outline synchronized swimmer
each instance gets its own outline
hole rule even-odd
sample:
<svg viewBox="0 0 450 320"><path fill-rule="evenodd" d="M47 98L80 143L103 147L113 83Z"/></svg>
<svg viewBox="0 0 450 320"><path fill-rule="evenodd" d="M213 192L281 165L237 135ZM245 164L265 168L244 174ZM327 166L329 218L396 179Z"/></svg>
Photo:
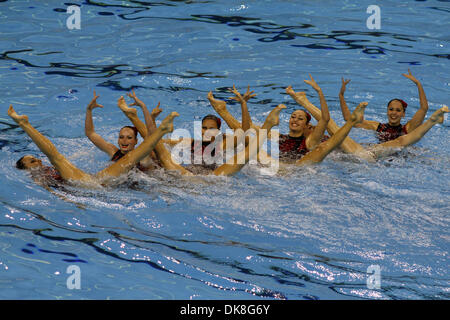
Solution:
<svg viewBox="0 0 450 320"><path fill-rule="evenodd" d="M371 162L375 161L378 157L389 150L407 147L418 142L436 123L443 123L444 118L443 115L449 111L447 105L435 111L427 121L423 122L428 108L428 103L422 86L418 80L413 77L410 71L403 75L414 82L418 86L420 101L420 108L409 122L405 126L401 126L400 122L405 115L406 103L399 99L393 99L388 104L387 112L389 121L387 124L381 124L377 122L364 120L356 126L377 131L380 143L366 148L356 142L349 137L345 138L341 145L341 149L345 152L352 154ZM290 85L286 91L297 103L307 109L315 119L319 121L321 117L320 110L307 99L305 92L295 92ZM343 97L345 90L345 85L350 81L342 79L342 85L340 93L341 108L343 112L344 118L348 118L348 108ZM336 133L339 128L331 118L327 126L327 131L332 135ZM397 127L401 127L400 132L393 132ZM394 130L390 130L389 127L394 127Z"/></svg>
<svg viewBox="0 0 450 320"><path fill-rule="evenodd" d="M238 172L253 158L274 160L261 148L267 135L261 135L262 129L271 137L271 129L279 124L279 114L286 106L280 104L271 111L262 126L253 125L246 103L256 95L248 89L242 96L234 86L230 91L236 95L230 99L238 101L241 105L242 118L241 123L228 112L225 101L215 99L212 92L208 92L208 99L212 107L234 132L225 139L217 139L221 126L221 119L211 113L202 119L202 141L188 139L192 160L200 155L201 160L207 150L209 154L223 157L230 149L226 141L233 141L233 156L224 161L222 165L202 163L184 166L174 160L166 145L176 145L183 142L179 140L162 139L164 135L174 131L173 120L179 113L171 112L157 128L155 120L162 111L159 103L150 113L145 104L136 95L134 90L127 96L135 101L129 106L122 95L118 100L118 106L134 126L125 126L120 129L116 146L108 142L95 132L92 116L94 108L104 108L96 102L99 97L96 93L86 109L85 134L92 143L103 152L107 153L113 163L96 174L89 174L78 168L60 153L49 139L44 136L29 123L27 115L18 115L11 104L7 113L27 134L41 151L46 155L52 166L44 166L41 160L31 155L25 155L16 162L16 168L30 170L34 179L44 186L56 182L77 182L87 187L112 184L115 178L135 168L149 174L153 169L158 168L175 171L187 177L198 174L232 175ZM384 124L364 119L364 112L367 102L361 102L351 114L344 98L346 87L350 80L343 79L339 97L342 112L346 123L340 128L330 117L327 103L321 88L310 74L310 80L304 80L318 93L321 109L314 106L306 97L305 92L295 92L290 85L285 92L306 109L293 110L289 120L289 134L279 134L279 160L283 163L302 165L321 162L331 152L339 147L345 152L355 155L368 161L375 161L381 150L406 147L419 141L435 124L443 122L443 114L449 112L447 105L434 112L428 120L424 121L428 108L428 103L422 85L408 70L408 74L402 74L417 85L419 93L420 107L412 119L402 126L400 122L405 115L407 104L402 100L397 98L389 101L387 109L388 122ZM353 127L377 131L380 144L365 148L347 136ZM131 106L137 106L143 111L145 124L138 118L137 110ZM241 135L249 129L256 131L256 136ZM138 146L138 133L143 137L143 142ZM313 127L310 122L313 116L318 123ZM242 142L244 149L238 152L236 148ZM325 135L327 130L331 137Z"/></svg>

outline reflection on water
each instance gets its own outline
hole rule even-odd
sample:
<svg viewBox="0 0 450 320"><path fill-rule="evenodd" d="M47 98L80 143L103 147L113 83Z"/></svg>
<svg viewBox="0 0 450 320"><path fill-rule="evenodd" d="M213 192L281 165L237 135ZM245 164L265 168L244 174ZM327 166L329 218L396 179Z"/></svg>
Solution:
<svg viewBox="0 0 450 320"><path fill-rule="evenodd" d="M392 223L402 223L402 217L389 218L390 212L377 218L371 213L363 213L355 200L341 198L359 186L343 178L348 169L358 176L365 164L343 165L334 176L329 169L315 167L293 171L288 175L257 182L251 180L259 180L250 169L238 178L205 177L204 183L193 185L187 180L160 172L146 180L138 173L129 176L129 181L117 187L98 191L67 187L57 192L82 204L84 215L114 215L119 222L90 218L90 225L76 214L75 224L58 222L29 208L43 210L38 202L19 205L4 200L2 205L12 212L22 212L40 221L42 226L35 228L24 227L19 221L0 225L6 233L16 230L32 233L36 238L32 244L23 244L20 251L37 259L57 260L74 263L91 264L88 247L110 259L149 267L156 272L167 273L226 292L250 294L256 297L282 299L320 299L314 287L326 287L338 296L363 297L368 298L374 293L366 288L365 261L358 253L367 254L358 244L345 245L337 243L341 227L333 228L334 220L343 222L343 227L354 229L346 236L355 237L362 231L341 219L359 219L358 226L380 225L372 219L393 219ZM383 288L378 292L379 298L394 298L405 297L432 298L417 287L432 281L434 290L446 288L444 279L418 277L405 288L405 277L388 274L383 280ZM351 217L327 204L315 204L304 198L308 195L315 198L314 191L330 183L330 179L338 179L337 185L344 183L344 189L330 194L330 200L340 198L343 205L353 212ZM423 149L404 151L401 157L385 159L373 168L398 170L417 161L422 161ZM364 203L376 204L376 197L384 197L386 202L387 186L374 188L368 183L369 193L363 192ZM80 246L86 246L81 255L67 250L46 249L44 240L65 243L64 247L80 251ZM316 186L293 192L286 186L298 184L313 177ZM279 202L273 205L265 200L274 190L281 191ZM228 193L232 193L234 208L243 210L239 213L221 206L229 198ZM376 262L380 255L390 255L391 247L374 254ZM191 213L183 212L188 200ZM298 197L298 201L287 203L291 197ZM318 250L316 242L328 249ZM342 248L346 254L338 253L336 246ZM133 190L126 188L126 183L133 184ZM59 217L68 221L71 214ZM324 217L331 225L320 222ZM300 205L300 212L291 209ZM60 204L49 205L57 209ZM205 211L196 213L202 206ZM180 226L172 229L169 224ZM435 226L437 220L429 222Z"/></svg>

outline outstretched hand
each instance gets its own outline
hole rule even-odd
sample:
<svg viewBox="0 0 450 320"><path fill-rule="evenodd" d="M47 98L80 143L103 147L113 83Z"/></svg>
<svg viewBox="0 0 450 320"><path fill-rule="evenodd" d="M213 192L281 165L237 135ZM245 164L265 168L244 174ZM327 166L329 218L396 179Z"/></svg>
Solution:
<svg viewBox="0 0 450 320"><path fill-rule="evenodd" d="M236 95L235 96L230 98L230 99L235 100L241 103L246 102L251 98L256 96L256 94L254 94L254 91L250 91L250 86L247 87L247 90L243 96L238 92L235 86L236 85L233 85L233 89L228 90Z"/></svg>
<svg viewBox="0 0 450 320"><path fill-rule="evenodd" d="M95 108L100 107L98 108L103 108L103 105L101 105L97 103L97 99L100 97L97 95L96 94L95 89L93 92L94 96L90 103L88 104L88 108L89 110L93 110Z"/></svg>
<svg viewBox="0 0 450 320"><path fill-rule="evenodd" d="M405 77L411 80L412 81L417 85L418 84L420 84L419 80L416 79L412 74L409 68L408 70L408 74L401 74Z"/></svg>
<svg viewBox="0 0 450 320"><path fill-rule="evenodd" d="M322 90L321 89L317 83L315 81L311 75L310 73L309 76L311 80L304 80L304 82L308 84L314 89L318 92Z"/></svg>
<svg viewBox="0 0 450 320"><path fill-rule="evenodd" d="M341 86L340 93L344 94L342 93L344 93L346 89L346 85L352 80L348 79L344 79L342 76L341 80L342 84Z"/></svg>
<svg viewBox="0 0 450 320"><path fill-rule="evenodd" d="M160 107L160 102L158 102L157 106L152 110L151 115L153 119L156 119L159 114L163 111Z"/></svg>
<svg viewBox="0 0 450 320"><path fill-rule="evenodd" d="M245 101L247 101L252 98L257 96L256 95L255 93L254 95L254 91L250 91L250 86L248 86L246 91L243 97Z"/></svg>
<svg viewBox="0 0 450 320"><path fill-rule="evenodd" d="M135 101L129 105L132 106L138 106L142 108L142 107L146 105L136 96L134 89L133 88L131 93L127 93L127 96L133 99Z"/></svg>

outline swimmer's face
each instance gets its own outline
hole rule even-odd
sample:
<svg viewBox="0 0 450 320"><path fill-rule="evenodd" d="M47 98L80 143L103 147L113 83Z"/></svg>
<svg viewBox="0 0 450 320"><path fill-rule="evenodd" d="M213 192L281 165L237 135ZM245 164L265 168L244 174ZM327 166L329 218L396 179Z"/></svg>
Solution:
<svg viewBox="0 0 450 320"><path fill-rule="evenodd" d="M305 112L301 110L295 110L291 115L289 122L289 127L290 131L295 132L301 131L308 127L307 124L307 117Z"/></svg>
<svg viewBox="0 0 450 320"><path fill-rule="evenodd" d="M137 137L135 136L135 132L130 128L124 128L120 129L118 141L118 145L122 153L126 153L134 149L137 143Z"/></svg>
<svg viewBox="0 0 450 320"><path fill-rule="evenodd" d="M25 169L32 169L40 167L42 167L42 160L41 160L30 155L26 155L22 160L22 163Z"/></svg>
<svg viewBox="0 0 450 320"><path fill-rule="evenodd" d="M213 137L219 133L219 129L216 121L212 119L204 119L202 123L202 137L204 141L211 141L211 137Z"/></svg>
<svg viewBox="0 0 450 320"><path fill-rule="evenodd" d="M399 125L401 121L401 120L405 115L405 111L401 102L396 100L394 100L388 105L387 112L388 121L390 125Z"/></svg>

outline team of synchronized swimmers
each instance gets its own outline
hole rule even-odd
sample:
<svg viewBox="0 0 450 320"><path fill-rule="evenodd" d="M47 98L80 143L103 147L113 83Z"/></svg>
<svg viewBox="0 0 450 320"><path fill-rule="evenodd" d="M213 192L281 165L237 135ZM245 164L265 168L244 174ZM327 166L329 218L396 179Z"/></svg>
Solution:
<svg viewBox="0 0 450 320"><path fill-rule="evenodd" d="M207 97L211 105L221 118L211 114L204 117L202 121L202 142L191 139L175 140L162 138L174 130L173 120L179 113L171 112L157 127L155 120L162 111L159 104L150 112L134 91L127 94L133 101L129 106L122 95L118 101L118 106L129 119L133 125L120 128L117 146L105 140L95 130L92 117L93 109L104 107L96 101L99 97L96 93L87 107L85 123L85 134L94 145L110 156L112 164L95 174L87 173L78 168L59 152L50 140L44 136L29 123L27 116L17 114L11 105L7 113L28 135L49 160L52 166L44 166L41 160L31 155L26 155L17 161L16 168L30 170L35 181L48 184L50 179L55 182L67 181L76 182L89 186L110 184L117 177L135 168L144 172L151 173L152 169L159 168L176 171L187 176L198 174L231 175L237 173L252 158L275 160L262 148L265 138L261 133L268 132L279 123L279 113L286 108L282 103L271 111L262 125L258 126L253 123L247 108L247 102L256 95L248 89L243 95L233 87L234 99L241 104L242 117L240 122L228 112L225 101L217 100L210 91ZM311 76L309 80L304 81L318 93L321 109L314 106L307 98L304 92L295 92L290 85L285 92L304 108L291 112L288 134L279 134L279 162L301 165L321 162L329 153L337 148L368 161L375 161L380 151L393 148L402 148L416 143L437 123L443 123L443 114L449 111L446 106L437 110L424 122L429 105L421 83L408 71L404 76L412 81L418 88L420 107L411 119L404 125L400 124L408 104L400 99L392 99L387 105L387 123L381 123L364 119L364 112L367 102L361 102L351 114L344 97L344 93L349 80L342 79L342 85L339 95L341 110L346 122L341 128L331 119L326 100L321 88ZM223 158L223 164L219 161L213 163L204 161L184 165L174 160L168 145L173 147L180 143L187 143L193 158L207 154ZM365 148L347 136L353 127L376 131L380 143ZM233 131L233 135L218 140L222 118ZM143 111L144 123L139 119L136 109L131 106L137 106ZM252 128L255 135L242 135ZM318 121L314 127L310 122L312 116ZM138 146L138 133L144 139ZM225 158L227 152L233 156ZM234 149L241 144L241 150ZM326 130L330 136L325 135Z"/></svg>

